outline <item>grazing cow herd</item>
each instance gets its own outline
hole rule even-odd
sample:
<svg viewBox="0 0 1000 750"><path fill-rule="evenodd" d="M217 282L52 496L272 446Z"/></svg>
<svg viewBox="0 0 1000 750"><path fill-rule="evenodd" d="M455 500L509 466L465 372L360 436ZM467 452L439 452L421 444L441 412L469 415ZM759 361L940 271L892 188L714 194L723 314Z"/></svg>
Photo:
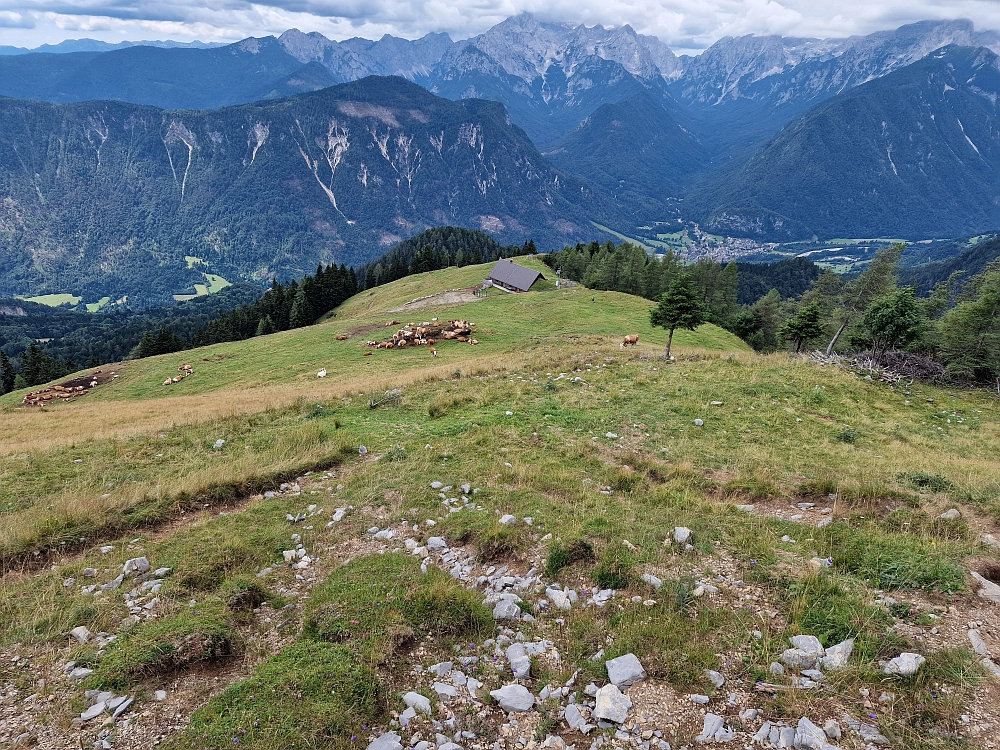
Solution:
<svg viewBox="0 0 1000 750"><path fill-rule="evenodd" d="M60 384L49 386L25 395L22 401L23 406L42 407L57 401L68 402L86 394L100 384L108 382L117 378L117 372L104 373L101 369L97 369L91 375L78 377Z"/></svg>
<svg viewBox="0 0 1000 750"><path fill-rule="evenodd" d="M184 363L177 368L180 374L171 378L167 378L162 384L166 386L181 382L186 377L196 374L190 364Z"/></svg>
<svg viewBox="0 0 1000 750"><path fill-rule="evenodd" d="M480 343L472 336L475 332L475 325L469 321L459 320L440 321L436 319L418 324L410 323L397 330L390 338L382 341L368 341L367 345L376 349L402 349L410 347L428 346L433 357L437 356L435 345L442 340L451 340L472 345ZM385 327L400 325L399 321L389 321Z"/></svg>

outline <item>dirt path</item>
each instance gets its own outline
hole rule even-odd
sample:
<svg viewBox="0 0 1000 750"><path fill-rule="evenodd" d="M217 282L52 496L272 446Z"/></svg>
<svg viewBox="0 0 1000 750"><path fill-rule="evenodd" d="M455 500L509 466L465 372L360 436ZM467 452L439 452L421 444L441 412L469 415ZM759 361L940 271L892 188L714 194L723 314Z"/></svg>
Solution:
<svg viewBox="0 0 1000 750"><path fill-rule="evenodd" d="M475 296L474 291L479 287L471 287L464 289L456 289L446 290L433 295L416 299L399 307L394 308L388 312L405 312L430 306L443 305L455 305L478 301L483 298Z"/></svg>

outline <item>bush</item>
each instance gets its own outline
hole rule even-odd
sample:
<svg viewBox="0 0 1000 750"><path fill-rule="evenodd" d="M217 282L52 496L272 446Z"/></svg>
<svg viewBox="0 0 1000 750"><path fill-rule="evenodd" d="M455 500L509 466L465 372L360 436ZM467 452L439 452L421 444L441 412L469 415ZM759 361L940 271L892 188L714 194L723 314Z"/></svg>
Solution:
<svg viewBox="0 0 1000 750"><path fill-rule="evenodd" d="M388 462L401 461L405 460L407 457L407 453L404 447L400 445L396 445L388 450L383 455L380 460Z"/></svg>
<svg viewBox="0 0 1000 750"><path fill-rule="evenodd" d="M857 442L859 435L858 431L852 426L846 426L841 429L841 431L835 436L837 441L849 444L854 444Z"/></svg>

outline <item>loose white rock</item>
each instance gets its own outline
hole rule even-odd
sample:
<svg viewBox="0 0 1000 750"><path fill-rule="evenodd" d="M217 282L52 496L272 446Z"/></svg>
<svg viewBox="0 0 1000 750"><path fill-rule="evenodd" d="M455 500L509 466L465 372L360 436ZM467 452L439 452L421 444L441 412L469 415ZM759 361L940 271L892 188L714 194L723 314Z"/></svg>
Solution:
<svg viewBox="0 0 1000 750"><path fill-rule="evenodd" d="M610 682L617 687L627 687L642 681L646 678L646 672L636 656L631 653L610 660L606 660L605 664Z"/></svg>
<svg viewBox="0 0 1000 750"><path fill-rule="evenodd" d="M916 673L926 660L924 657L918 654L909 652L905 652L887 662L884 670L884 674L891 675L910 676Z"/></svg>
<svg viewBox="0 0 1000 750"><path fill-rule="evenodd" d="M596 696L596 704L593 713L593 718L621 724L625 722L628 712L632 705L631 699L620 691L618 687L613 684L609 684L599 689Z"/></svg>
<svg viewBox="0 0 1000 750"><path fill-rule="evenodd" d="M508 684L496 690L491 691L490 694L505 712L522 712L530 710L534 706L535 698L527 688L518 684Z"/></svg>
<svg viewBox="0 0 1000 750"><path fill-rule="evenodd" d="M79 626L70 630L70 636L76 640L79 644L83 644L90 640L93 636L93 635L86 626Z"/></svg>
<svg viewBox="0 0 1000 750"><path fill-rule="evenodd" d="M825 655L819 660L820 666L824 669L832 670L843 668L847 663L853 651L854 643L854 639L848 639L825 650Z"/></svg>
<svg viewBox="0 0 1000 750"><path fill-rule="evenodd" d="M692 531L686 527L675 527L673 534L674 541L679 544L684 544L688 542L692 535Z"/></svg>
<svg viewBox="0 0 1000 750"><path fill-rule="evenodd" d="M390 731L381 735L368 745L367 750L402 750L401 738L397 733Z"/></svg>

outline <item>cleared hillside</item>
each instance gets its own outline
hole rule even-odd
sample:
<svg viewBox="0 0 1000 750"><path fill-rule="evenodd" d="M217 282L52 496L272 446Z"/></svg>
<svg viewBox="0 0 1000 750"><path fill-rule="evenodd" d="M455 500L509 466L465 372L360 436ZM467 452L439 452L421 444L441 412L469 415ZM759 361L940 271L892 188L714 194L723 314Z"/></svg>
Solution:
<svg viewBox="0 0 1000 750"><path fill-rule="evenodd" d="M357 295L315 327L126 364L118 379L75 402L31 411L4 401L0 486L0 656L8 738L27 732L42 748L94 743L105 717L72 724L105 691L137 702L108 726L119 748L361 748L403 719L403 695L413 690L430 699L431 714L413 716L400 739L459 732L463 747L511 742L508 717L488 692L515 681L541 700L518 716L516 737L556 736L579 747L592 741L565 722L567 696L542 691L576 676L577 706L591 715L583 687L609 682L605 659L633 653L645 667L646 681L629 688L628 721L682 748L704 731L705 712L721 717L744 747L765 722L839 721L844 749L864 746L843 715L860 718L906 748L980 747L971 732L996 711L996 690L968 641L968 622L980 622L984 639L1000 631L997 606L979 597L968 569L988 574L997 561L982 536L1000 533L1000 472L992 437L1000 427L994 400L986 393L894 386L784 356L759 357L730 335L709 325L674 337L675 363L658 359L667 332L649 330L646 300L576 287L392 312L415 298L471 286L486 269L470 267L415 276ZM479 346L444 342L433 359L426 349L365 353L364 342L395 330L384 323L434 318L473 320ZM815 635L826 648L852 637L855 649L843 669L825 669L825 689L797 689L797 675L769 670L796 634ZM519 632L523 643L545 642L518 681L510 671L507 646ZM915 677L886 676L884 663L906 651L927 658ZM523 601L498 628L489 594L516 593ZM160 385L184 361L197 373L172 387ZM151 570L141 581L125 563L143 555ZM618 348L624 333L640 333L637 350ZM80 625L97 636L78 644L68 633ZM862 690L893 693L885 702L866 702ZM566 587L566 609L550 587ZM399 396L371 408L392 387ZM68 661L85 671L67 679ZM687 696L705 695L705 710Z"/></svg>

